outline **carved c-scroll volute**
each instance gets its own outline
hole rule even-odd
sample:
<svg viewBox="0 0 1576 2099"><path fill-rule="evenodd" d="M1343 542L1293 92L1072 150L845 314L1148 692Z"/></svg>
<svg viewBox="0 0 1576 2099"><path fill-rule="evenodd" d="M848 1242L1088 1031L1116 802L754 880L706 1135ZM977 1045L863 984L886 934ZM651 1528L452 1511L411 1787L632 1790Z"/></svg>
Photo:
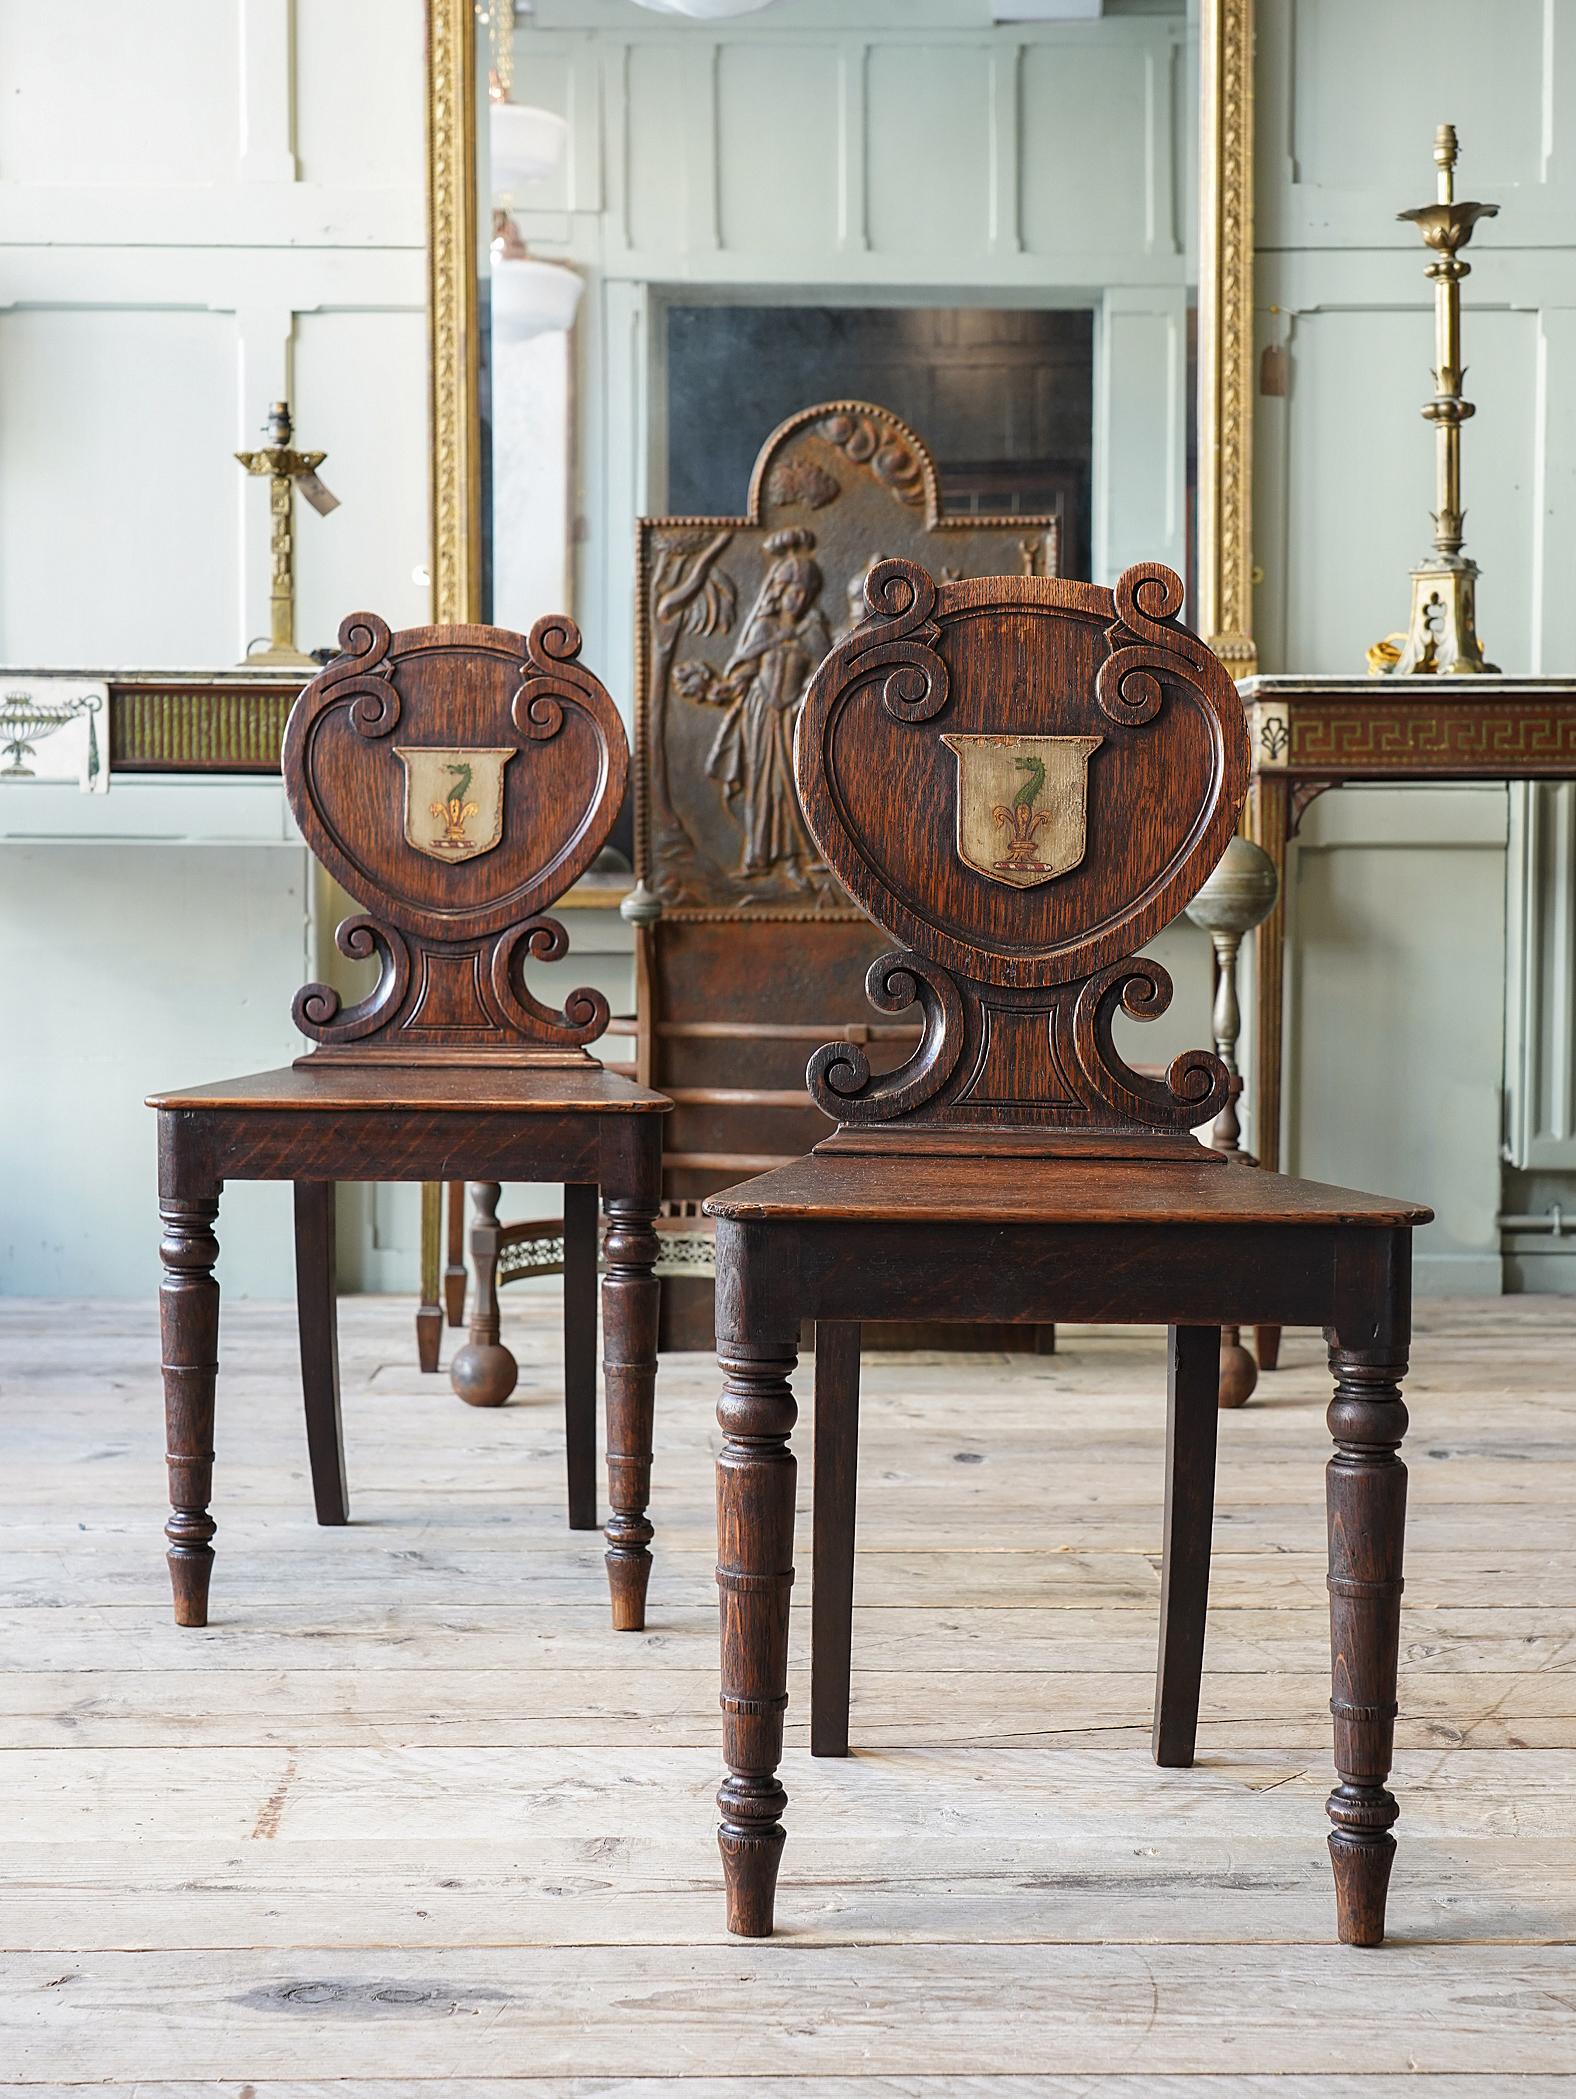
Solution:
<svg viewBox="0 0 1576 2099"><path fill-rule="evenodd" d="M1182 585L1159 564L1130 567L1113 589L1046 578L987 578L939 585L918 565L894 559L875 568L865 585L870 618L835 649L813 679L799 727L795 768L808 827L838 878L874 920L906 945L871 966L867 993L883 1014L919 1006L923 1039L906 1065L874 1079L857 1047L830 1043L811 1059L807 1079L816 1102L843 1126L829 1143L884 1149L948 1134L1020 1149L1063 1150L1065 1140L1207 1157L1185 1133L1218 1113L1229 1087L1224 1065L1203 1049L1174 1060L1163 1083L1129 1068L1113 1040L1117 1013L1143 1021L1164 1012L1172 991L1164 970L1136 952L1184 908L1227 847L1246 791L1250 752L1241 701L1227 673L1200 640L1176 621Z"/></svg>
<svg viewBox="0 0 1576 2099"><path fill-rule="evenodd" d="M1050 517L945 516L934 461L920 437L886 408L840 400L806 408L771 433L757 458L743 516L642 519L637 560L637 864L667 919L857 917L805 829L793 785L792 734L809 680L827 650L864 617L863 580L875 563L892 555L918 559L953 577L1016 570L1052 573L1058 564L1058 521Z"/></svg>
<svg viewBox="0 0 1576 2099"><path fill-rule="evenodd" d="M544 912L590 865L615 822L627 781L628 747L616 709L600 682L577 661L581 636L567 616L544 617L528 636L484 626L427 627L393 632L374 615L359 612L342 623L339 655L301 692L287 724L281 762L288 800L309 846L331 875L366 908L337 929L340 953L380 966L375 987L353 1005L324 983L304 986L293 1005L295 1024L320 1045L311 1055L366 1062L421 1059L453 1064L502 1055L516 1062L586 1061L583 1045L604 1031L609 1011L600 992L577 989L559 1012L543 1004L525 987L525 960L556 961L568 948L564 928Z"/></svg>

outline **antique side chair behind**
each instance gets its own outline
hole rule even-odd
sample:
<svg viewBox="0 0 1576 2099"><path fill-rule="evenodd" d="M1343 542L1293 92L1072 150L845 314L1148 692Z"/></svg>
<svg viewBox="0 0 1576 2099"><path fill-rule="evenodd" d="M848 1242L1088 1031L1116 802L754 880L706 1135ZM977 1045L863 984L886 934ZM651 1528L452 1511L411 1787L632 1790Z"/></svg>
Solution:
<svg viewBox="0 0 1576 2099"><path fill-rule="evenodd" d="M1037 577L936 582L914 563L889 560L867 580L868 618L827 657L811 683L795 746L798 784L811 833L847 890L903 947L871 964L866 990L880 1013L920 1010L921 1044L900 1069L874 1076L857 1044L828 1043L809 1060L809 1092L839 1127L809 1156L709 1199L717 1227L717 1344L724 1377L718 1508L726 1779L718 1796L730 1930L770 1933L786 1796L776 1776L783 1743L795 1488L791 1376L802 1319L817 1322L812 1751L846 1752L860 1322L927 1314L980 1321L1140 1321L1169 1327L1170 1378L1155 1760L1192 1763L1205 1627L1221 1325L1275 1321L1326 1328L1336 1383L1328 1489L1336 1787L1329 1800L1340 1938L1365 1945L1382 1939L1396 1805L1386 1787L1394 1729L1406 1468L1401 1463L1412 1227L1429 1217L1423 1208L1260 1172L1201 1147L1190 1134L1226 1101L1227 1069L1209 1052L1187 1052L1158 1081L1127 1066L1113 1041L1117 1014L1152 1019L1169 1003L1169 979L1138 951L1192 899L1234 834L1250 759L1241 702L1223 666L1177 619L1182 585L1168 569L1139 564L1109 589Z"/></svg>
<svg viewBox="0 0 1576 2099"><path fill-rule="evenodd" d="M334 1309L334 1192L337 1181L434 1181L495 1175L564 1184L567 1214L589 1223L600 1189L608 1222L603 1300L609 1491L608 1564L615 1627L641 1627L649 1568L649 1493L658 1288L654 1274L664 1098L604 1070L586 1051L608 1020L601 994L580 989L556 1012L534 997L523 976L527 957L556 961L568 945L562 924L543 914L593 860L616 818L629 770L626 737L607 691L577 660L581 637L568 618L543 618L529 636L477 625L397 631L364 612L344 621L339 654L301 693L287 724L281 763L288 800L312 852L366 910L338 927L340 953L379 965L376 986L353 1005L321 983L296 994L294 1020L318 1046L285 1069L157 1096L163 1273L160 1304L170 1486L169 1555L177 1622L205 1625L212 1563L211 1487L219 1293L213 1273L220 1192L227 1178L294 1182L299 1325L309 1454L319 1523L348 1521ZM594 1299L565 1325L569 1524L596 1528Z"/></svg>

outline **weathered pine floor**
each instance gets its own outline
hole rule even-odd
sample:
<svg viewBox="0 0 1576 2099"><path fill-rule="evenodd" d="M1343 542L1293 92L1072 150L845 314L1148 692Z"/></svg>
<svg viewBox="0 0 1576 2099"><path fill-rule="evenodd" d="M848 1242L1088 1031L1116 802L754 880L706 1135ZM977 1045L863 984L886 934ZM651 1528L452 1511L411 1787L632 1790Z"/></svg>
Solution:
<svg viewBox="0 0 1576 2099"><path fill-rule="evenodd" d="M506 1313L524 1360L524 1403L478 1414L412 1370L408 1305L355 1299L342 1309L353 1527L313 1525L286 1309L225 1308L212 1627L183 1633L170 1624L162 1555L162 1447L153 1320L136 1306L1 1306L0 2090L101 2086L122 2096L383 2099L441 2091L617 2099L1063 2099L1339 2099L1385 2091L1576 2093L1576 1302L1539 1299L1421 1308L1415 1365L1393 1943L1368 1954L1336 1947L1324 1839L1329 1770L1322 1497L1326 1380L1317 1337L1297 1333L1258 1403L1225 1421L1199 1767L1161 1774L1147 1758L1164 1417L1159 1340L1065 1334L1058 1358L879 1358L867 1368L852 1759L812 1764L805 1737L809 1433L800 1438L802 1527L780 1937L748 1946L723 1936L711 1797L719 1773L711 1483L714 1371L702 1357L668 1359L659 1384L656 1569L645 1636L609 1632L598 1538L563 1529L554 1300L515 1295Z"/></svg>

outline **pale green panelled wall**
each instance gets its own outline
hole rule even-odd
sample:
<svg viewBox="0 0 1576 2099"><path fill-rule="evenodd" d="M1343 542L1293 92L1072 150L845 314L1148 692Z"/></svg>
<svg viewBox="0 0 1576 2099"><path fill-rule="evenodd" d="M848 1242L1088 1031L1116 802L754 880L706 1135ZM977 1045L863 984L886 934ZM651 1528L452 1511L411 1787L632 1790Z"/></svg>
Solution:
<svg viewBox="0 0 1576 2099"><path fill-rule="evenodd" d="M516 36L515 100L555 109L569 124L563 170L512 201L531 252L573 263L587 279L576 325L574 603L586 650L628 713L632 693L634 520L665 505L664 308L673 301L1091 307L1096 316L1093 569L1103 581L1141 557L1186 567L1187 315L1194 273L1196 48L1182 4L1113 6L1101 22L992 28L987 0L801 0L728 23L665 18L617 0L539 0ZM1188 925L1156 946L1178 985L1171 1013L1128 1043L1129 1052L1161 1060L1207 1036L1208 944ZM368 1283L400 1286L416 1236L411 1192L380 1188L372 1199ZM541 1214L557 1200L549 1190L508 1190L506 1214ZM495 617L523 626L548 606L497 602Z"/></svg>
<svg viewBox="0 0 1576 2099"><path fill-rule="evenodd" d="M1394 214L1434 196L1434 128L1454 121L1462 144L1457 194L1498 202L1501 216L1479 228L1464 291L1467 390L1478 409L1464 436L1468 549L1480 563L1479 619L1493 658L1507 671L1576 672L1569 607L1576 534L1576 418L1569 381L1576 301L1576 169L1569 134L1576 77L1576 10L1551 0L1258 0L1256 301L1259 341L1287 347L1287 392L1256 400L1256 633L1265 670L1362 671L1366 644L1406 623L1409 566L1429 549L1433 436L1417 411L1431 389L1433 333L1422 243ZM1292 853L1287 1160L1294 1169L1430 1200L1440 1219L1418 1242L1423 1289L1498 1289L1506 1032L1514 1091L1527 1056L1536 1056L1544 1093L1521 1120L1534 1134L1555 1110L1550 1069L1570 1073L1569 953L1546 924L1576 875L1569 834L1506 858L1507 832L1525 833L1529 805L1565 790L1343 790L1315 802Z"/></svg>
<svg viewBox="0 0 1576 2099"><path fill-rule="evenodd" d="M986 0L802 0L728 25L639 16L620 0L540 0L517 40L516 98L558 109L570 122L570 147L562 175L515 213L532 251L573 261L588 277L578 329L576 606L592 661L633 665L630 541L635 517L663 506L663 306L676 298L818 303L1090 307L1096 316L1092 572L1107 581L1136 558L1187 566L1188 315L1196 267L1197 39L1182 4L1111 6L1100 22L992 26ZM1128 1051L1159 1060L1208 1037L1208 950L1202 934L1180 925L1155 946L1178 984L1170 1014L1134 1035Z"/></svg>
<svg viewBox="0 0 1576 2099"><path fill-rule="evenodd" d="M992 27L983 0L811 0L717 25L641 14L610 0L541 0L517 41L516 98L558 109L571 121L568 163L551 188L538 184L516 215L532 251L573 261L588 277L579 334L577 613L599 660L616 668L633 660L629 552L634 517L661 504L661 309L672 297L784 302L1092 306L1097 316L1094 568L1105 579L1136 557L1186 561L1187 310L1193 267L1194 50L1182 8L1114 13L1097 23Z"/></svg>

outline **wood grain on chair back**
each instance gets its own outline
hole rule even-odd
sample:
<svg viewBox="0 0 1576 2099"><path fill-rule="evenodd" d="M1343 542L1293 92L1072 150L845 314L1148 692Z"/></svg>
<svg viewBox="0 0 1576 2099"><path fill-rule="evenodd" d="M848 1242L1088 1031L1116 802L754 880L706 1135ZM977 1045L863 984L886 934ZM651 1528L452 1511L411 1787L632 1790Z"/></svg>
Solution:
<svg viewBox="0 0 1576 2099"><path fill-rule="evenodd" d="M1164 970L1136 952L1185 907L1226 848L1246 793L1250 752L1240 697L1219 660L1177 620L1181 581L1156 563L1128 568L1114 589L1033 576L938 582L916 563L892 559L869 574L866 621L825 660L812 682L799 727L795 766L806 821L825 859L854 900L906 947L871 964L867 994L884 1014L920 1007L924 1032L917 1053L893 1073L873 1075L859 1047L829 1042L812 1057L807 1079L819 1105L843 1125L907 1132L1037 1131L1048 1134L1183 1133L1214 1116L1226 1098L1227 1072L1212 1054L1190 1051L1159 1082L1127 1067L1111 1039L1117 1010L1143 1020L1164 1011L1172 989ZM1167 1148L1154 1134L1108 1148Z"/></svg>
<svg viewBox="0 0 1576 2099"><path fill-rule="evenodd" d="M527 957L556 961L568 947L562 924L542 914L591 864L616 819L627 781L629 748L606 689L577 660L580 634L568 617L544 617L527 636L477 624L392 631L372 613L356 613L339 629L340 654L301 692L287 724L281 761L287 797L309 846L326 869L365 909L337 929L340 952L381 965L377 986L353 1006L327 985L304 986L293 1007L297 1027L336 1056L461 1061L504 1053L532 1063L572 1055L606 1026L607 1006L600 993L576 990L557 1013L527 991L521 969Z"/></svg>
<svg viewBox="0 0 1576 2099"><path fill-rule="evenodd" d="M864 1044L877 1071L902 1059L919 1037L912 1019L867 1015L858 986L883 940L830 872L803 824L792 775L792 731L811 675L825 653L863 618L863 577L885 556L914 557L951 576L1057 569L1060 520L1050 516L945 514L936 467L923 439L887 409L861 401L830 401L805 408L771 432L758 455L740 515L645 518L637 530L637 869L659 915L638 930L638 1075L674 1098L665 1162L664 1190L676 1212L741 1176L804 1152L824 1127L802 1084L807 1050L835 1032ZM664 1318L673 1345L710 1345L710 1278L696 1278L664 1293Z"/></svg>

